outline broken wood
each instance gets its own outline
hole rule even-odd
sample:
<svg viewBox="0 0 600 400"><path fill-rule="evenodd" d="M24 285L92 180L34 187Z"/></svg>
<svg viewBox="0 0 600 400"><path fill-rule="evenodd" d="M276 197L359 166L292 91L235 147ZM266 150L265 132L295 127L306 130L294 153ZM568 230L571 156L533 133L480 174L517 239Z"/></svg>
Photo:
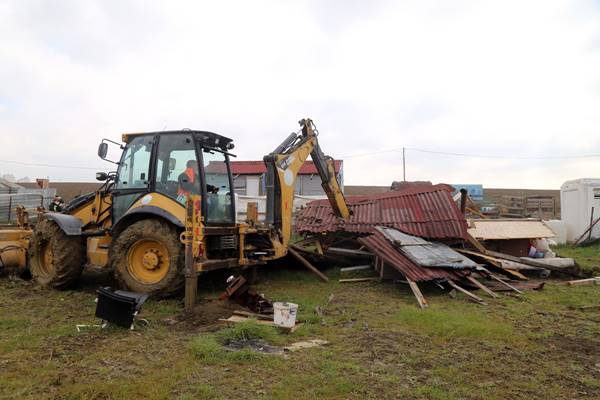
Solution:
<svg viewBox="0 0 600 400"><path fill-rule="evenodd" d="M577 238L573 243L573 247L577 247L580 243L579 243L584 236L590 232L590 234L595 225L600 221L600 217L599 217L595 219L586 230L586 231L583 232L580 237Z"/></svg>
<svg viewBox="0 0 600 400"><path fill-rule="evenodd" d="M539 261L535 261L532 259L528 259L514 256L506 254L493 251L487 250L486 255L523 264L544 269L547 269L552 271L565 272L565 267L559 267L552 265Z"/></svg>
<svg viewBox="0 0 600 400"><path fill-rule="evenodd" d="M357 266L353 266L351 267L340 268L340 272L348 272L364 270L370 269L373 267L370 265L361 265Z"/></svg>
<svg viewBox="0 0 600 400"><path fill-rule="evenodd" d="M470 276L468 276L465 278L489 295L494 298L500 297L489 288L480 282L476 279Z"/></svg>
<svg viewBox="0 0 600 400"><path fill-rule="evenodd" d="M522 291L521 291L515 287L496 276L490 273L489 272L489 276L496 281L509 288L512 290L516 291L517 293L522 294Z"/></svg>
<svg viewBox="0 0 600 400"><path fill-rule="evenodd" d="M427 301L420 290L416 282L412 281L407 276L406 279L412 291L415 296L420 307L422 309L428 308L429 305Z"/></svg>
<svg viewBox="0 0 600 400"><path fill-rule="evenodd" d="M357 278L345 279L341 279L337 282L344 283L362 282L371 281L378 281L382 278L376 277L366 277L364 278Z"/></svg>
<svg viewBox="0 0 600 400"><path fill-rule="evenodd" d="M348 249L344 248L334 247L329 247L326 251L326 253L329 253L337 255L356 257L373 257L373 253L361 250Z"/></svg>
<svg viewBox="0 0 600 400"><path fill-rule="evenodd" d="M319 240L318 239L315 243L315 247L318 254L319 253L321 255L325 254L324 253L323 249Z"/></svg>
<svg viewBox="0 0 600 400"><path fill-rule="evenodd" d="M448 281L447 281L450 286L459 291L463 293L473 300L479 304L483 305L487 305L487 304L483 299L476 295L461 287L449 279Z"/></svg>
<svg viewBox="0 0 600 400"><path fill-rule="evenodd" d="M245 311L241 310L237 310L232 312L234 313L232 314L249 318L253 318L258 320L273 321L273 315L259 314Z"/></svg>
<svg viewBox="0 0 600 400"><path fill-rule="evenodd" d="M246 317L237 315L233 315L228 318L220 318L219 321L230 323L238 323L245 322L252 319L258 324L262 325L271 326L278 328L282 330L287 333L292 333L298 329L299 327L303 325L303 322L296 321L295 327L288 328L277 325L271 320L271 321L264 320L251 318Z"/></svg>
<svg viewBox="0 0 600 400"><path fill-rule="evenodd" d="M584 285L593 284L600 285L600 277L593 277L595 278L591 278L576 280L568 281L567 280L566 285L571 286L580 285Z"/></svg>
<svg viewBox="0 0 600 400"><path fill-rule="evenodd" d="M293 245L289 246L288 251L308 269L320 278L322 281L327 282L329 281L328 277L326 276L301 255L295 250L296 246Z"/></svg>
<svg viewBox="0 0 600 400"><path fill-rule="evenodd" d="M594 305L582 306L578 308L582 310L595 309L600 309L600 304L596 305Z"/></svg>

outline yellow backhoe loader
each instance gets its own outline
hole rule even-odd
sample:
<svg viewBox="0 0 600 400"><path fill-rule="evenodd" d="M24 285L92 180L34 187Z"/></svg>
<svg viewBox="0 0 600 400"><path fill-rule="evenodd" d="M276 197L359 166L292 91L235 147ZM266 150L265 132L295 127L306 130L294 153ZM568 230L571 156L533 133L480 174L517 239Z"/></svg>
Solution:
<svg viewBox="0 0 600 400"><path fill-rule="evenodd" d="M115 173L97 173L96 178L104 183L96 192L76 198L60 213L40 211L34 229L29 228L27 211L18 209L19 228L0 230L0 266L17 266L30 271L33 278L42 285L63 289L78 279L85 265L113 269L117 282L125 289L160 296L168 296L181 289L184 283L184 268L187 264L186 276L222 268L246 267L259 265L286 255L291 235L294 187L299 169L310 154L322 181L322 186L338 217L347 219L349 212L337 180L332 159L324 155L319 146L316 128L310 119L302 119L300 130L292 134L271 153L265 156L266 220L261 222L249 207L248 222L236 223L235 197L230 163L232 140L211 132L189 130L123 134L122 144L103 139L98 148L98 155L106 161L109 145L120 146L121 156Z"/></svg>

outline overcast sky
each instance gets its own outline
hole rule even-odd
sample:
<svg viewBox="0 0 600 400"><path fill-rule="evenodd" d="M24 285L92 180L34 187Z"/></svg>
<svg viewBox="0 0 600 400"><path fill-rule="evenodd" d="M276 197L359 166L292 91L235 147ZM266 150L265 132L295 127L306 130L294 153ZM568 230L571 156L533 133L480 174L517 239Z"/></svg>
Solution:
<svg viewBox="0 0 600 400"><path fill-rule="evenodd" d="M94 171L112 168L96 156L97 145L103 137L119 139L122 132L188 128L214 131L234 139L239 160L260 159L296 128L298 119L311 116L319 127L321 145L326 154L344 158L345 184L386 185L402 178L401 151L387 151L402 148L488 156L513 156L521 159L462 157L407 150L407 179L454 183L480 183L487 187L558 188L565 180L582 177L600 177L600 1L346 1L93 1L1 1L0 8L0 173L67 181L93 181ZM15 165L5 161L84 167L75 169ZM534 157L599 155L585 158L538 159Z"/></svg>

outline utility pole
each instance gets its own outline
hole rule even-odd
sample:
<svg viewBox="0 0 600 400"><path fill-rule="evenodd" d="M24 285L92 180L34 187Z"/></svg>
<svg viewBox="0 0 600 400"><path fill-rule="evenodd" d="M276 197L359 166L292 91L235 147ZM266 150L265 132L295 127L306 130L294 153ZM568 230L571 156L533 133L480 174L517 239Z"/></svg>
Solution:
<svg viewBox="0 0 600 400"><path fill-rule="evenodd" d="M403 172L403 181L406 182L406 173L405 156L405 147L403 147L402 150L402 154Z"/></svg>

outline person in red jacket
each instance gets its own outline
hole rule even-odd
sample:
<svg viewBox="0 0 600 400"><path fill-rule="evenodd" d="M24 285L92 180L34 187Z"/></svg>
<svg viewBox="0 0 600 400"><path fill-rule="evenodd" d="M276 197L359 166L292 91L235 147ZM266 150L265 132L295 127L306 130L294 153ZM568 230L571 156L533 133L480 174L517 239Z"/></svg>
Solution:
<svg viewBox="0 0 600 400"><path fill-rule="evenodd" d="M186 164L186 169L179 175L178 179L178 183L177 200L181 202L181 203L185 203L187 195L194 193L199 193L198 186L198 163L194 160L188 160Z"/></svg>

